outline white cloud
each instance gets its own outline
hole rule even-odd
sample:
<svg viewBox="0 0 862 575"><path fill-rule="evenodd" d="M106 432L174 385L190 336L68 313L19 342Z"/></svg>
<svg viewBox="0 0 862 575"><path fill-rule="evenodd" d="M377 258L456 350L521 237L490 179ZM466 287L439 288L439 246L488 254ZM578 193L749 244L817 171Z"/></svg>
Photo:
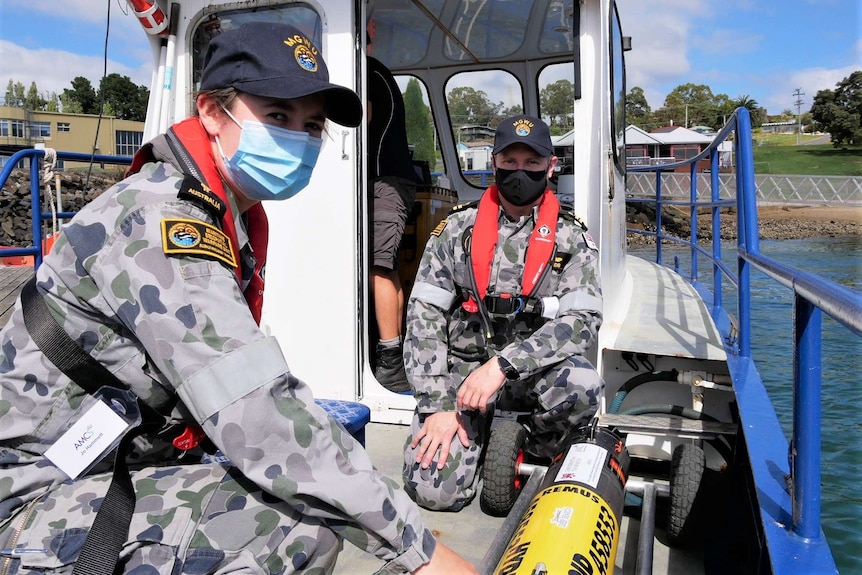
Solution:
<svg viewBox="0 0 862 575"><path fill-rule="evenodd" d="M28 89L31 82L35 82L37 87L43 94L55 92L59 95L65 88L71 88L71 82L75 77L82 76L89 79L94 88L98 87L105 65L102 57L94 56L84 56L67 51L52 49L29 49L0 39L0 59L3 63L0 79L4 91L9 79L23 83ZM117 73L124 76L129 76L134 83L149 86L151 79L150 65L131 68L109 59L106 73Z"/></svg>
<svg viewBox="0 0 862 575"><path fill-rule="evenodd" d="M59 18L89 22L104 22L106 16L107 6L105 2L93 0L66 0L62 2L57 2L50 0L4 0L4 4L10 7L21 7L33 12L43 12ZM111 7L112 12L128 11L126 0L109 0L114 3Z"/></svg>
<svg viewBox="0 0 862 575"><path fill-rule="evenodd" d="M702 0L691 1L683 0L658 0L654 2L622 2L618 4L624 34L632 37L632 50L626 54L627 85L629 89L637 86L642 88L650 105L654 109L661 106L667 93L666 84L688 74L691 68L688 52L689 38L697 28L696 21L709 15L709 4Z"/></svg>
<svg viewBox="0 0 862 575"><path fill-rule="evenodd" d="M709 85L715 93L725 93L733 99L744 94L755 99L773 114L794 106L793 92L799 87L805 92L803 110L807 111L817 90L834 89L836 83L846 77L854 70L862 69L862 38L853 44L855 66L815 67L802 70L778 69L767 75L746 65L746 55L758 53L769 30L753 33L728 28L726 20L721 28L715 29L714 24L721 15L713 12L720 9L724 16L737 11L742 17L752 12L779 9L779 5L758 3L751 0L729 0L723 3L711 3L701 0L655 0L649 2L631 1L618 3L624 33L632 37L633 50L626 54L627 85L629 89L639 85L643 90L652 109L662 106L666 95L677 86L688 82ZM694 60L698 53L721 54L732 65L716 68L698 68Z"/></svg>
<svg viewBox="0 0 862 575"><path fill-rule="evenodd" d="M90 53L83 53L82 46L72 46L68 49L38 47L45 42L39 34L57 34L56 30L34 28L33 36L25 36L18 44L0 38L0 88L4 90L9 79L23 83L27 89L33 81L43 94L55 92L59 95L63 90L71 87L71 80L79 76L87 78L96 88L106 68L108 74L115 73L130 77L134 83L149 86L152 78L152 55L146 34L124 0L112 0L107 65L104 60L104 42L107 7L105 2L90 0L71 0L59 3L46 0L3 0L4 8L20 7L28 10L34 21L39 21L40 14L66 20L64 31L70 44L84 33L95 40L88 44Z"/></svg>
<svg viewBox="0 0 862 575"><path fill-rule="evenodd" d="M770 114L777 114L784 110L789 109L795 113L796 109L794 92L799 89L805 94L801 96L802 102L801 111L804 113L810 110L814 98L819 90L834 90L839 82L850 75L853 71L860 70L859 66L850 65L845 67L832 69L822 68L813 68L791 72L785 75L774 75L769 83L770 89L768 94L764 100L759 102L761 106L765 106Z"/></svg>

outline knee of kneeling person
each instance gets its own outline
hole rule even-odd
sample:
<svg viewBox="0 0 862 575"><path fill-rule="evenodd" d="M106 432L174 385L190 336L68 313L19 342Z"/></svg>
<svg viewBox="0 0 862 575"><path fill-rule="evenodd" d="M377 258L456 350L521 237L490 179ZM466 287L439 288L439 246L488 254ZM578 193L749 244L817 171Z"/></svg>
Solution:
<svg viewBox="0 0 862 575"><path fill-rule="evenodd" d="M404 469L404 491L421 507L435 511L458 511L471 501L475 495L475 490L472 485L466 485L465 477L453 475L445 478L434 465L427 469L422 469L419 464L415 464L412 469Z"/></svg>

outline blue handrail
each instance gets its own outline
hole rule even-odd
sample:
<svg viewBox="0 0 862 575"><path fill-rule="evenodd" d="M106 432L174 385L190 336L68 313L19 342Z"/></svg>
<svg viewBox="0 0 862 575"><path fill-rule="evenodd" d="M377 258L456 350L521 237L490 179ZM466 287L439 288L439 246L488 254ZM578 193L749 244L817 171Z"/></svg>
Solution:
<svg viewBox="0 0 862 575"><path fill-rule="evenodd" d="M5 186L8 179L17 164L25 159L29 159L30 167L30 175L32 247L18 247L0 248L0 257L25 256L34 256L34 269L40 267L42 260L42 244L43 240L41 230L42 221L56 217L62 219L68 219L74 216L74 212L42 212L40 202L40 181L39 164L45 155L45 149L31 148L18 151L6 162L0 175L0 187ZM132 157L122 156L98 155L70 152L57 151L56 156L58 160L118 165L130 165Z"/></svg>
<svg viewBox="0 0 862 575"><path fill-rule="evenodd" d="M729 364L735 381L746 382L736 390L757 496L781 505L781 510L768 510L769 503L760 502L762 528L775 572L807 573L810 566L835 565L821 528L820 508L821 414L821 317L823 312L862 337L862 294L821 277L793 268L760 253L750 118L748 110L739 107L707 149L689 160L658 166L628 167L631 172L656 172L656 194L654 199L630 198L629 202L654 202L656 209L656 232L631 229L627 232L654 236L656 240L656 262L662 264L662 241L670 241L689 245L692 254L690 278L697 283L699 254L709 257L713 271L712 301L711 314L719 327L727 314L722 305L722 282L727 279L736 287L738 322L735 341L731 329L725 333ZM751 320L752 298L749 277L753 268L794 292L793 346L794 370L793 421L789 463L790 479L789 509L785 509L783 485L777 485L764 460L780 463L775 439L786 441L776 422L767 434L762 404L769 401L751 358ZM719 209L735 203L737 210L737 270L734 274L722 263ZM718 157L719 145L733 136L736 171L736 199L724 200L719 199ZM692 176L689 201L669 201L662 198L662 172L688 168ZM665 233L662 226L662 207L671 205L690 206L690 240L685 240ZM712 247L709 251L697 244L697 216L699 208L711 208ZM709 201L698 201L696 163L708 157L711 167Z"/></svg>

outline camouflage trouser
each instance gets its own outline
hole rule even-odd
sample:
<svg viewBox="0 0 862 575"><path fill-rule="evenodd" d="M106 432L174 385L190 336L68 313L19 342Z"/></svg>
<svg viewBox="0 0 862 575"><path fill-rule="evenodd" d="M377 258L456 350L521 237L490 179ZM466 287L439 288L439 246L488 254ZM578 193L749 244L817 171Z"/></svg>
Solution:
<svg viewBox="0 0 862 575"><path fill-rule="evenodd" d="M604 385L594 367L583 357L571 357L535 375L520 381L508 382L499 393L496 402L496 409L530 412L530 435L527 450L534 455L545 458L553 457L560 449L559 442L567 433L588 423L596 412ZM446 465L437 471L436 460L425 470L415 462L416 450L411 447L412 438L420 430L427 415L416 412L411 423L411 434L405 443L403 477L406 492L421 506L428 509L457 511L472 500L477 492L481 461L481 454L486 442L487 419L476 412L465 414L464 420L471 440L470 448L465 448L457 437L453 437Z"/></svg>
<svg viewBox="0 0 862 575"><path fill-rule="evenodd" d="M142 575L231 573L288 574L297 572L319 575L331 573L342 545L342 539L317 520L304 516L288 505L263 492L233 468L216 465L193 465L177 467L148 468L132 473L137 499L127 541L120 555L123 572ZM20 573L71 573L93 519L110 482L111 474L102 474L59 486L37 500L27 525L18 538L16 548L34 550L8 558L0 558L0 565L10 560L9 575ZM20 512L0 534L0 547L9 548L12 531L19 525Z"/></svg>

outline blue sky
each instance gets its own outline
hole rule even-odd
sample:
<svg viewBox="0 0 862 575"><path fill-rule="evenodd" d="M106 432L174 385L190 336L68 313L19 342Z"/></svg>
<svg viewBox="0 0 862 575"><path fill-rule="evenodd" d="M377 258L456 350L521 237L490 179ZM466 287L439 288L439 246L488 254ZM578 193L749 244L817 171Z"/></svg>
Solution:
<svg viewBox="0 0 862 575"><path fill-rule="evenodd" d="M859 0L621 0L620 12L625 34L632 36L633 50L627 54L628 87L641 86L652 108L659 108L670 91L683 83L707 84L715 94L726 94L733 99L746 94L773 113L795 108L794 90L801 88L804 112L819 89L834 89L836 83L862 67L862 17ZM77 75L87 77L95 87L103 71L106 19L109 1L111 14L107 72L129 76L135 83L150 85L152 56L143 30L128 11L125 0L4 0L0 4L0 88L5 89L10 78L28 87L34 80L40 91L61 93Z"/></svg>

